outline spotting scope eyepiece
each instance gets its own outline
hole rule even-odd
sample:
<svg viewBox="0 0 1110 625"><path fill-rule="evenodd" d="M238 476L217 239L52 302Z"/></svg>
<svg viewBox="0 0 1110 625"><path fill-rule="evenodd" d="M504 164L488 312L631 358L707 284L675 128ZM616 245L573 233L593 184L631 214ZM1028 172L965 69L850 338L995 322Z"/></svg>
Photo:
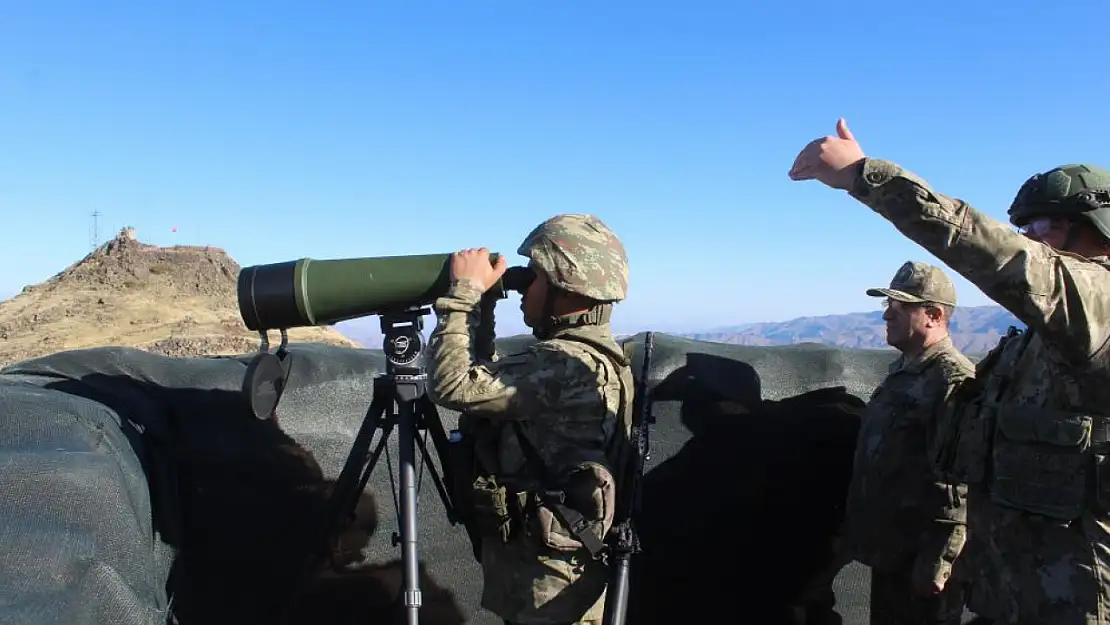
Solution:
<svg viewBox="0 0 1110 625"><path fill-rule="evenodd" d="M531 267L525 266L517 266L508 268L502 277L501 282L505 290L510 290L523 294L528 288L534 280L536 276L535 272Z"/></svg>
<svg viewBox="0 0 1110 625"><path fill-rule="evenodd" d="M306 259L246 267L240 271L237 282L238 309L246 327L253 331L327 325L358 317L395 313L431 304L446 292L450 282L450 254L417 255L324 260ZM506 298L506 289L523 292L535 277L529 267L511 267L491 290L500 298ZM491 264L496 262L499 254L490 254Z"/></svg>

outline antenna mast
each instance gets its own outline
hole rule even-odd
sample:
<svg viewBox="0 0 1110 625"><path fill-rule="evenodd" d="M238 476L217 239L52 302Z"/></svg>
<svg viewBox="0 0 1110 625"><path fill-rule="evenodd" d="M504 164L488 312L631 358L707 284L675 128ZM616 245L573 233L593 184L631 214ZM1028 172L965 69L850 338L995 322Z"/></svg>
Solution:
<svg viewBox="0 0 1110 625"><path fill-rule="evenodd" d="M98 229L98 219L101 214L98 210L94 210L91 214L92 220L90 235L90 247L94 252L99 242Z"/></svg>

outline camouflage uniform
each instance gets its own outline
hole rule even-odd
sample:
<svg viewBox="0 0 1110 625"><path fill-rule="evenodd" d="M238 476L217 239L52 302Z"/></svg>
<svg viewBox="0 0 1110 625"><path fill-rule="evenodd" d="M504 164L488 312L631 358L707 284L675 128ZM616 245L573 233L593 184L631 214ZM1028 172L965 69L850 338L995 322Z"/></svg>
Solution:
<svg viewBox="0 0 1110 625"><path fill-rule="evenodd" d="M585 475L588 505L578 506L597 538L603 540L612 523L615 489L609 453L620 430L627 438L633 387L629 361L611 333L609 319L613 303L624 298L627 285L627 262L623 246L602 222L588 215L562 215L544 222L526 238L517 253L530 257L532 268L547 275L550 288L586 295L598 303L586 312L558 317L547 315L543 326L534 330L538 341L522 352L483 362L472 362L468 319L483 294L470 281L455 282L435 304L439 322L431 337L430 396L441 405L462 412L460 431L474 443L476 494L493 484L505 487L511 513L486 523L479 551L484 581L481 605L510 623L531 624L601 623L608 572L604 561L593 557L545 505L537 504L535 494L539 489L538 474L545 470L554 476ZM529 462L529 449L537 454L544 468ZM551 313L550 295L544 308Z"/></svg>
<svg viewBox="0 0 1110 625"><path fill-rule="evenodd" d="M969 608L1000 623L1038 623L1044 625L1105 625L1110 622L1110 493L1104 412L1110 409L1110 262L1058 251L1025 237L959 200L940 195L915 175L890 162L864 158L850 193L974 284L1026 324L1031 331L1007 337L979 366L975 378L958 389L949 405L954 435L944 442L936 464L943 472L969 484L967 520L968 541L962 561L972 585ZM1016 226L1035 215L1071 213L1095 222L1104 234L1108 232L1105 213L1110 209L1110 174L1084 166L1070 166L1032 177L1019 193L1009 213Z"/></svg>
<svg viewBox="0 0 1110 625"><path fill-rule="evenodd" d="M962 508L951 505L957 487L938 481L930 466L938 418L953 387L974 373L974 365L954 347L948 334L909 359L904 353L891 365L888 377L874 390L861 423L847 503L844 542L847 556L871 567L871 623L890 625L959 624L965 599L958 583L946 583L966 538ZM956 292L951 280L939 269L923 263L907 262L899 269L888 288L869 289L866 294L911 303L931 302L956 307ZM917 576L945 585L939 596L924 598L912 591L915 568Z"/></svg>

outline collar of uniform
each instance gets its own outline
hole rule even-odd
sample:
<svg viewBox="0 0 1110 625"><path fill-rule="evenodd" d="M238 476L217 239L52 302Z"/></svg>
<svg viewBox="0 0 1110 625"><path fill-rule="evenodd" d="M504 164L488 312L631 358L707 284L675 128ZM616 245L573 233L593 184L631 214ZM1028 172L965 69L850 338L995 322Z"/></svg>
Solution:
<svg viewBox="0 0 1110 625"><path fill-rule="evenodd" d="M921 371L926 365L940 353L949 349L952 345L951 337L947 335L923 350L914 358L907 360L904 354L899 357L890 367L890 373L895 373L900 371L913 372Z"/></svg>

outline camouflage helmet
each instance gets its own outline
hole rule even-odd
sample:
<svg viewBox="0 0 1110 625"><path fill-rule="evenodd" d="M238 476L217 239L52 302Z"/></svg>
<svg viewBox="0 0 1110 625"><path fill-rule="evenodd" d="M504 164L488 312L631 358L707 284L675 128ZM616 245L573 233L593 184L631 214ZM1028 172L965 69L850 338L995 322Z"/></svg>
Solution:
<svg viewBox="0 0 1110 625"><path fill-rule="evenodd" d="M1010 222L1017 227L1022 227L1037 217L1059 216L1064 217L1076 216L1085 219L1097 228L1105 237L1110 238L1110 172L1097 166L1086 164L1068 164L1032 176L1021 187L1008 211Z"/></svg>
<svg viewBox="0 0 1110 625"><path fill-rule="evenodd" d="M549 282L563 290L585 296L601 302L613 302L625 299L628 281L628 263L625 249L616 235L596 216L584 214L566 214L553 217L540 224L526 237L516 252L530 259L536 268L544 272Z"/></svg>

